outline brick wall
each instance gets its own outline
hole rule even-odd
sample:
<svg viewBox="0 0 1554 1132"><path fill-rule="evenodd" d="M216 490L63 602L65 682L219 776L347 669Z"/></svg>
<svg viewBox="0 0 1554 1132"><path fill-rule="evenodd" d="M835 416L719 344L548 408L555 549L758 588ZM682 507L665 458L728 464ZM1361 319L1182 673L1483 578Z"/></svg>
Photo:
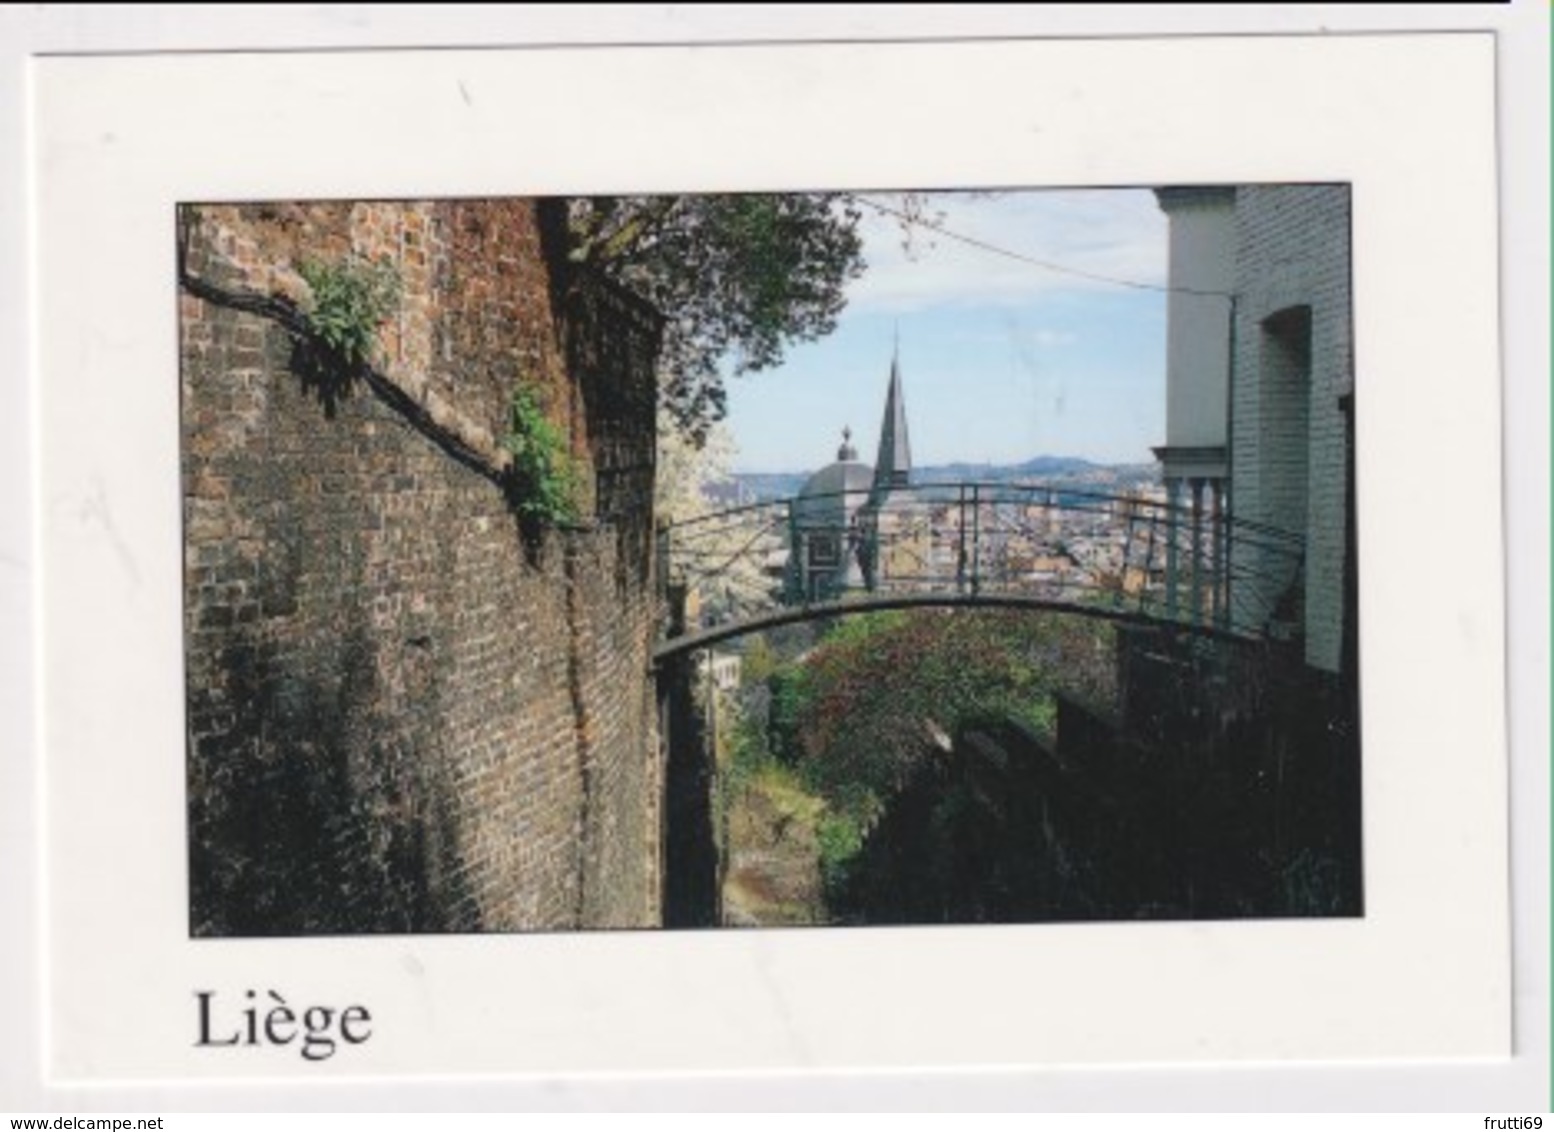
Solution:
<svg viewBox="0 0 1554 1132"><path fill-rule="evenodd" d="M651 571L655 316L593 285L562 289L548 264L535 207L525 201L201 207L181 216L185 284L180 304L185 508L191 931L195 935L504 930L646 925L658 922L659 765L648 667L654 596ZM610 506L578 530L521 531L503 489L501 445L511 388L518 379L535 386L587 469L604 468ZM395 263L404 291L368 380L330 379L286 313L307 291L296 269L304 256L335 260L350 252Z"/></svg>
<svg viewBox="0 0 1554 1132"><path fill-rule="evenodd" d="M1330 672L1338 671L1343 640L1347 425L1338 399L1351 391L1350 189L1342 185L1243 186L1236 195L1237 268L1231 486L1234 515L1305 534L1304 590L1299 606L1309 664ZM1298 308L1309 308L1309 367L1297 380L1287 350L1293 322L1306 317ZM1248 562L1240 550L1237 565L1259 573L1270 564Z"/></svg>
<svg viewBox="0 0 1554 1132"><path fill-rule="evenodd" d="M595 469L595 501L602 537L575 541L574 629L588 745L587 792L590 802L584 816L585 876L593 878L584 890L583 923L626 924L637 922L644 903L660 914L663 769L659 761L657 690L650 677L652 632L662 612L648 567L656 561L652 522L654 493L656 392L651 361L656 355L660 325L657 313L619 289L583 285L570 290L566 298L567 356L580 432Z"/></svg>

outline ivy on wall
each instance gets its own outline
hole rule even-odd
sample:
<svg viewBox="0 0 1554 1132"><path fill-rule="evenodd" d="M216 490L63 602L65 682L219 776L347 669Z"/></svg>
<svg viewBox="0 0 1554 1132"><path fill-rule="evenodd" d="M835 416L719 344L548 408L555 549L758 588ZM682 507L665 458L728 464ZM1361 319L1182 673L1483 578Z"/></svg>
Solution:
<svg viewBox="0 0 1554 1132"><path fill-rule="evenodd" d="M574 523L580 516L581 476L563 431L547 417L534 389L521 381L515 386L511 397L508 430L502 439L502 447L513 456L511 470L514 505L521 517L548 523Z"/></svg>
<svg viewBox="0 0 1554 1132"><path fill-rule="evenodd" d="M306 260L299 267L299 273L310 288L311 296L303 311L308 330L347 367L354 369L368 363L376 347L379 327L399 308L400 281L394 266L386 260L368 261L353 256L338 262Z"/></svg>

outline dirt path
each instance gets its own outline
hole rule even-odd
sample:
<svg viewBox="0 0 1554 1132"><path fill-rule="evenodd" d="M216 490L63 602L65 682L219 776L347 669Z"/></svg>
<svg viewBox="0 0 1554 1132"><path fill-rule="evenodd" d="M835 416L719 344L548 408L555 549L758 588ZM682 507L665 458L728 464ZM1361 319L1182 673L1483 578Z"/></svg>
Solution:
<svg viewBox="0 0 1554 1132"><path fill-rule="evenodd" d="M790 926L826 923L826 913L820 874L815 824L824 804L776 775L764 774L755 777L730 799L726 832L727 865L722 890L725 926Z"/></svg>

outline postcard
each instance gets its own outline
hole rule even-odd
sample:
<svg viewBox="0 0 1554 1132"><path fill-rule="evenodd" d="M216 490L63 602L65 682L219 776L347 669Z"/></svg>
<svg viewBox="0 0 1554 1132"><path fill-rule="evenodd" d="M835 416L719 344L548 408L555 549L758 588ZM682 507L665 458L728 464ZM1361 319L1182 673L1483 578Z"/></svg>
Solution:
<svg viewBox="0 0 1554 1132"><path fill-rule="evenodd" d="M47 1072L57 1082L734 1072L1506 1056L1510 1046L1493 42L1485 35L1076 40L40 58L35 65L43 667Z"/></svg>

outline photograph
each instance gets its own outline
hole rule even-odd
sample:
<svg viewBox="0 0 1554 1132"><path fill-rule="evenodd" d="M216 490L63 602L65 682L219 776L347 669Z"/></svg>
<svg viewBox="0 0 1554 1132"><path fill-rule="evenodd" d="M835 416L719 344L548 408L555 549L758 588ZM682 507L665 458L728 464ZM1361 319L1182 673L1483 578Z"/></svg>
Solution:
<svg viewBox="0 0 1554 1132"><path fill-rule="evenodd" d="M1546 1093L1528 1038L1548 1017L1527 995L1547 945L1528 911L1525 836L1546 827L1546 744L1506 713L1532 686L1509 658L1533 642L1515 605L1548 548L1508 517L1530 504L1524 456L1548 369L1501 331L1537 307L1502 249L1540 242L1500 196L1527 178L1499 149L1500 79L1528 66L1489 30L1398 34L1282 13L1175 33L1084 24L1089 10L788 13L808 31L674 10L603 29L560 9L511 8L349 28L334 8L294 17L320 37L298 40L266 9L247 48L211 17L92 47L52 8L8 58L24 87L11 306L16 435L27 585L29 682L0 684L34 711L0 796L27 853L3 855L20 930L2 941L19 1025L0 1047L28 1111L92 1112L134 1097L176 1111L588 1107L890 1106L1301 1108L1318 1086L1380 1105Z"/></svg>
<svg viewBox="0 0 1554 1132"><path fill-rule="evenodd" d="M191 938L673 929L912 926L1364 916L1350 186L1342 183L1242 183L1077 188L694 193L618 196L179 202L176 215L187 757L188 932Z"/></svg>

